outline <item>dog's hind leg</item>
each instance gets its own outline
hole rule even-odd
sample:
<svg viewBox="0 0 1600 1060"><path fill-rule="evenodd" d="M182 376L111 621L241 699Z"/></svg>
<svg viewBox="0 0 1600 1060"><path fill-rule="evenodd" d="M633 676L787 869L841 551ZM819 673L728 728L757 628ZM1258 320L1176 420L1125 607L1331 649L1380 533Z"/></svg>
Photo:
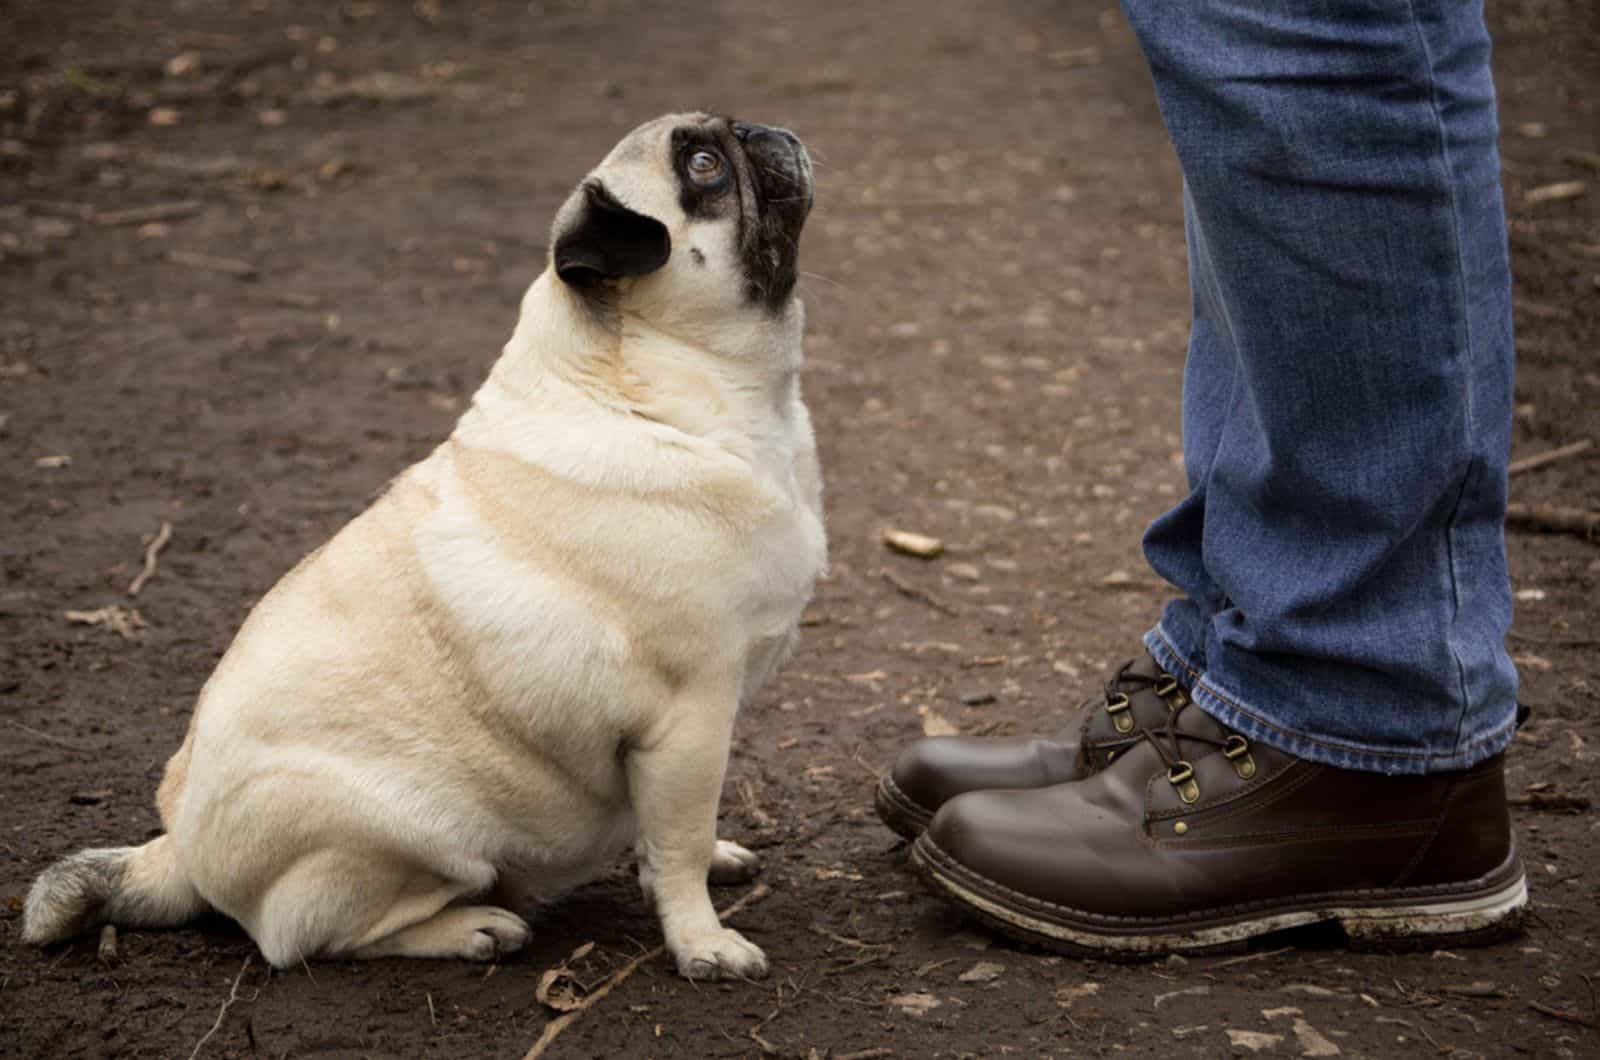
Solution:
<svg viewBox="0 0 1600 1060"><path fill-rule="evenodd" d="M747 882L755 877L760 869L759 855L730 840L717 839L708 874L709 882L714 885L725 886Z"/></svg>
<svg viewBox="0 0 1600 1060"><path fill-rule="evenodd" d="M480 879L447 879L426 867L381 854L367 856L355 850L325 850L301 858L268 888L253 916L240 917L269 962L280 969L312 956L367 958L385 956L450 957L481 960L521 947L530 935L526 923L512 913L486 906L448 908L453 901L485 889L493 880L493 871L485 868Z"/></svg>

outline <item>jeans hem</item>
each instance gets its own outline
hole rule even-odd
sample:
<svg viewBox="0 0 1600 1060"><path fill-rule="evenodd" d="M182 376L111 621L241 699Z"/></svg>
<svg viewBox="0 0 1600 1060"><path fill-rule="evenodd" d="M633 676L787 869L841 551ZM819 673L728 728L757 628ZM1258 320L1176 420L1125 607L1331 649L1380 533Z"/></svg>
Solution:
<svg viewBox="0 0 1600 1060"><path fill-rule="evenodd" d="M1180 649L1160 622L1145 634L1144 645L1157 663L1185 686L1195 704L1226 727L1297 757L1339 768L1389 774L1420 774L1467 769L1507 748L1515 734L1515 712L1502 724L1443 753L1362 745L1321 737L1282 725L1254 704L1246 705L1242 697L1207 680L1203 667L1195 664L1196 653Z"/></svg>

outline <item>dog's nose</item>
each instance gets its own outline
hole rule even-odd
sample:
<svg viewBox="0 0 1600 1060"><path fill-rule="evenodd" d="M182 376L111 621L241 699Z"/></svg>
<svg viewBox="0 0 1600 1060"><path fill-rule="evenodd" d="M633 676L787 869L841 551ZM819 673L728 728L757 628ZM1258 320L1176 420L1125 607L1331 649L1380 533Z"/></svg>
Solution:
<svg viewBox="0 0 1600 1060"><path fill-rule="evenodd" d="M737 138L743 143L747 143L776 136L788 142L791 147L798 146L799 140L793 133L786 129L766 126L754 123L734 122L732 128Z"/></svg>

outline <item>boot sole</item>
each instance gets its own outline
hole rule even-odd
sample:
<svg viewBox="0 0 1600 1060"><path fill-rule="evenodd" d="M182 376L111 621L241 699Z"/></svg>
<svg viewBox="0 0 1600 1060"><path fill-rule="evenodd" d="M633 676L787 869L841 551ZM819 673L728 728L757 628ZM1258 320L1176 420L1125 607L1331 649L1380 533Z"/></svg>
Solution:
<svg viewBox="0 0 1600 1060"><path fill-rule="evenodd" d="M922 807L909 798L894 782L891 775L886 773L880 780L875 791L874 804L878 816L892 830L908 840L916 840L923 834L933 816L933 812Z"/></svg>
<svg viewBox="0 0 1600 1060"><path fill-rule="evenodd" d="M1398 950L1493 943L1518 935L1527 897L1525 876L1514 847L1503 865L1482 878L1447 887L1403 888L1329 893L1206 911L1181 918L1102 917L1029 898L963 868L924 836L912 846L911 862L942 896L955 900L973 916L1008 937L1058 953L1115 960L1140 960L1173 954L1237 952L1258 937L1314 923L1337 922L1351 949Z"/></svg>

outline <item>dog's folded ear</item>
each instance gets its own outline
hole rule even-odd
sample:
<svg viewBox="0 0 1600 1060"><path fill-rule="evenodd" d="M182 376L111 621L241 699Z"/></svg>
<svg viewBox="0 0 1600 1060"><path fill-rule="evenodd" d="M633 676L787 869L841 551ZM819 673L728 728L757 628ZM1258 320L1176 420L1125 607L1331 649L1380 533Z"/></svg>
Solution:
<svg viewBox="0 0 1600 1060"><path fill-rule="evenodd" d="M671 240L667 229L661 222L632 210L618 202L599 181L590 181L583 186L581 202L557 234L553 257L557 274L562 281L576 288L589 289L607 281L650 273L665 264L671 253Z"/></svg>

